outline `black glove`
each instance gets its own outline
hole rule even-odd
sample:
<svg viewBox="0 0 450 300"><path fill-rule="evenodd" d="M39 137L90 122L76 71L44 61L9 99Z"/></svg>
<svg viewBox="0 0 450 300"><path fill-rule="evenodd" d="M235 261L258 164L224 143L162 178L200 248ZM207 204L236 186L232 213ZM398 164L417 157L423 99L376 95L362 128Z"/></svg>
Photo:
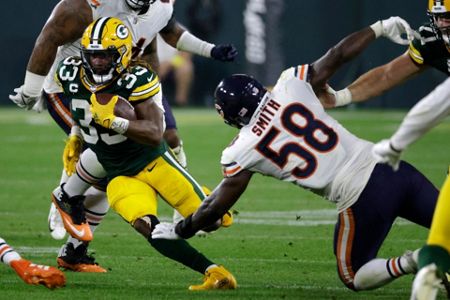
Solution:
<svg viewBox="0 0 450 300"><path fill-rule="evenodd" d="M238 54L238 52L234 45L230 44L225 44L227 45L217 45L212 48L211 53L211 57L212 57L217 60L224 61L234 61L235 58Z"/></svg>

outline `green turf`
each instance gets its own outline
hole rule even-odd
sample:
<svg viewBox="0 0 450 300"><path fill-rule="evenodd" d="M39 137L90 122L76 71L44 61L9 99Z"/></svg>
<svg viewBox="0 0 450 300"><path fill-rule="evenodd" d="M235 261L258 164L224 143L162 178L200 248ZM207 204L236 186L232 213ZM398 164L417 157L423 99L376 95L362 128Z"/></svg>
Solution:
<svg viewBox="0 0 450 300"><path fill-rule="evenodd" d="M295 186L260 176L254 176L252 183L234 208L239 212L235 223L230 229L223 229L205 238L192 238L191 243L218 263L223 264L235 274L240 288L234 291L197 293L188 292L187 285L201 282L201 276L157 254L142 237L137 234L111 210L97 232L91 246L99 263L110 270L105 274L79 274L67 272L67 288L51 291L41 287L26 286L8 267L0 267L0 299L259 299L408 299L413 276L406 276L383 288L369 292L355 293L345 288L338 278L332 250L333 223L336 215L333 205ZM36 262L55 265L56 253L62 242L52 239L48 233L46 220L50 201L49 193L58 183L62 165L61 158L64 136L46 114L40 115L15 109L1 109L0 114L1 142L0 147L0 217L1 235L24 256ZM194 110L175 110L188 158L189 170L203 184L213 188L222 178L219 163L221 151L231 140L236 131L222 123L212 110ZM430 178L438 187L443 182L449 159L450 141L448 137L450 122L446 121L407 151L405 157ZM335 111L333 115L352 131L362 137L375 141L391 135L406 112ZM426 230L401 220L394 227L379 254L383 256L400 255L407 249L414 249L422 245L426 237ZM172 211L161 201L160 214L163 219L169 219Z"/></svg>

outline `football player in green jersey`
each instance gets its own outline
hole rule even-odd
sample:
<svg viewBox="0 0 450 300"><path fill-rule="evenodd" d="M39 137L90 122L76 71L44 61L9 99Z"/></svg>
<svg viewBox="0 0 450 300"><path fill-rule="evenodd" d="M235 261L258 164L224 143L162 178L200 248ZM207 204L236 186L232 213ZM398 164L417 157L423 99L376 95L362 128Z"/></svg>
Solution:
<svg viewBox="0 0 450 300"><path fill-rule="evenodd" d="M330 89L330 93L334 94L336 98L336 106L346 105L352 103L362 102L379 95L397 86L416 75L430 68L434 68L450 76L450 42L449 38L450 30L450 1L428 0L428 12L431 21L429 25L420 27L419 33L415 33L415 39L411 42L407 51L403 54L384 65L375 68L362 75L346 88L338 91Z"/></svg>
<svg viewBox="0 0 450 300"><path fill-rule="evenodd" d="M108 178L107 195L110 206L137 231L142 234L155 249L165 256L177 261L205 275L203 284L190 286L190 290L227 289L236 289L236 279L222 266L216 265L184 241L169 241L151 238L151 232L159 221L157 217L157 195L161 197L184 216L192 214L200 205L205 195L199 185L174 158L163 140L164 122L161 89L157 75L142 63L131 61L132 42L130 31L123 22L114 17L99 18L83 32L81 57L70 56L62 61L57 69L56 76L66 95L72 99L71 112L76 125L72 129L72 136L82 140L97 157L105 170ZM66 230L73 236L81 240L89 241L92 236L83 214L83 209L78 197L71 197L62 185L60 194L52 199L62 216ZM120 96L128 100L134 108L137 120L129 120L114 115L114 108ZM115 94L108 103L100 103L97 99L97 94ZM218 220L217 226L222 225L222 220Z"/></svg>

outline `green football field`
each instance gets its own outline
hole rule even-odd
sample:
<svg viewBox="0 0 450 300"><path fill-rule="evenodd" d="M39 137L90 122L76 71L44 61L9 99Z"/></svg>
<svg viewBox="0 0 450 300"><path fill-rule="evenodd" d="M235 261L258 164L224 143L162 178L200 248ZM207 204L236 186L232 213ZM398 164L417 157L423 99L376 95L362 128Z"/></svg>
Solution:
<svg viewBox="0 0 450 300"><path fill-rule="evenodd" d="M45 288L25 285L13 271L4 265L0 267L0 299L267 299L408 299L413 276L406 276L378 290L356 293L345 288L338 278L332 248L333 227L336 218L335 205L292 185L258 175L254 177L248 189L234 208L237 212L234 225L205 237L194 237L189 241L214 261L227 267L237 278L239 289L232 291L189 292L187 286L201 282L202 276L158 254L145 240L111 210L96 232L90 248L99 263L110 271L104 274L87 274L67 272L67 284L65 288L52 291ZM65 137L61 130L52 122L47 113L39 114L11 109L0 109L0 128L1 135L0 154L0 235L25 257L39 263L55 265L57 252L62 243L51 238L47 229L47 218L51 190L58 184L62 166L61 157ZM219 161L222 149L232 140L236 130L225 126L213 110L174 110L188 157L189 170L199 182L212 188L221 180L221 172ZM404 158L411 162L439 187L444 180L450 160L450 120L434 129L420 141L408 149ZM359 136L373 141L392 135L406 112L377 112L346 110L331 113L345 126ZM405 250L419 248L426 240L427 230L400 219L395 224L379 254L383 257L401 255ZM162 200L158 211L162 220L169 220L172 212Z"/></svg>

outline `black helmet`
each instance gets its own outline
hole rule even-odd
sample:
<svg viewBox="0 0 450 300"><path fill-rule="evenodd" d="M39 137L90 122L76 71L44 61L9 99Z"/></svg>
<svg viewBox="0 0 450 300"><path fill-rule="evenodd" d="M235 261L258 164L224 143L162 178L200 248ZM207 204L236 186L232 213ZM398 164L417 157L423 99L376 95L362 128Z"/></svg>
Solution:
<svg viewBox="0 0 450 300"><path fill-rule="evenodd" d="M244 74L235 74L222 80L218 85L214 92L216 110L223 118L226 124L235 127L240 128L248 124L266 92L267 92L263 85L253 78Z"/></svg>

